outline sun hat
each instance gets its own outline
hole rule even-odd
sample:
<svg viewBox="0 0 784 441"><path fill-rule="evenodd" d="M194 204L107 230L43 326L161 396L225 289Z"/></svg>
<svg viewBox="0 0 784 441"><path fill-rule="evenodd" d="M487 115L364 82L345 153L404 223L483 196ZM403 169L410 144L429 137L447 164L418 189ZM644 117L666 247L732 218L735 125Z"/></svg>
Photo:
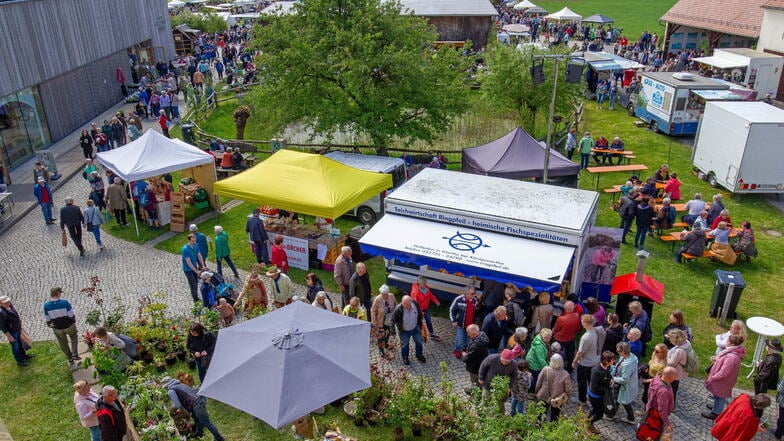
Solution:
<svg viewBox="0 0 784 441"><path fill-rule="evenodd" d="M780 340L776 338L771 339L767 340L767 347L777 352L782 352L783 348Z"/></svg>
<svg viewBox="0 0 784 441"><path fill-rule="evenodd" d="M205 271L201 273L200 277L203 281L204 280L213 276L213 273L212 273L208 271Z"/></svg>
<svg viewBox="0 0 784 441"><path fill-rule="evenodd" d="M276 266L272 266L266 273L266 276L271 277L280 273L281 272Z"/></svg>
<svg viewBox="0 0 784 441"><path fill-rule="evenodd" d="M10 301L11 301L9 297L5 295L1 296L0 297L0 303L10 303Z"/></svg>

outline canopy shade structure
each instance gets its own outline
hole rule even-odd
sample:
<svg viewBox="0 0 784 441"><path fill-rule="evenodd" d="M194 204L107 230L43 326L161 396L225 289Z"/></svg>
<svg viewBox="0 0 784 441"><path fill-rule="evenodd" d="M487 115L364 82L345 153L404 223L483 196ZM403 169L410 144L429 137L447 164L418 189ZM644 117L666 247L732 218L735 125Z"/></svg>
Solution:
<svg viewBox="0 0 784 441"><path fill-rule="evenodd" d="M537 7L538 6L534 4L528 0L524 0L514 6L514 9L519 10L528 9Z"/></svg>
<svg viewBox="0 0 784 441"><path fill-rule="evenodd" d="M526 15L527 14L547 14L548 12L547 10L541 7L537 6L525 10Z"/></svg>
<svg viewBox="0 0 784 441"><path fill-rule="evenodd" d="M178 0L172 0L172 1L168 3L168 8L171 9L185 6L186 3Z"/></svg>
<svg viewBox="0 0 784 441"><path fill-rule="evenodd" d="M574 21L580 21L582 18L582 16L569 9L567 6L562 9L554 13L548 15L544 18L555 20Z"/></svg>
<svg viewBox="0 0 784 441"><path fill-rule="evenodd" d="M149 130L138 139L119 148L97 154L97 160L102 164L110 169L119 177L127 182L139 180L205 164L214 164L214 156L178 139L171 139L153 130Z"/></svg>
<svg viewBox="0 0 784 441"><path fill-rule="evenodd" d="M543 177L545 148L525 131L519 127L498 139L482 146L463 149L462 162L462 172L514 179ZM574 163L563 156L555 150L551 150L548 171L550 177L579 175L579 165Z"/></svg>
<svg viewBox="0 0 784 441"><path fill-rule="evenodd" d="M268 159L250 169L215 184L214 191L220 195L241 200L275 207L300 213L334 219L344 214L367 199L392 187L392 177L388 174L368 172L347 166L324 156L287 150L280 150Z"/></svg>
<svg viewBox="0 0 784 441"><path fill-rule="evenodd" d="M370 387L370 360L368 348L370 335L370 323L337 314L298 301L257 318L220 330L210 367L199 391L201 395L213 398L252 415L278 429L322 406L356 391Z"/></svg>
<svg viewBox="0 0 784 441"><path fill-rule="evenodd" d="M283 16L295 14L294 5L297 3L293 1L279 1L271 4L259 12L262 15Z"/></svg>
<svg viewBox="0 0 784 441"><path fill-rule="evenodd" d="M452 273L459 272L468 277L474 276L485 279L492 279L504 283L513 283L519 286L530 286L538 291L558 291L574 254L574 247L517 237L459 226L396 215L388 213L359 240L363 251L372 255L380 255L387 259L393 258L418 265L428 265L435 269L443 268Z"/></svg>
<svg viewBox="0 0 784 441"><path fill-rule="evenodd" d="M530 29L528 26L521 24L507 24L503 26L502 30L507 32L508 34L513 35L524 36L530 34Z"/></svg>
<svg viewBox="0 0 784 441"><path fill-rule="evenodd" d="M587 51L580 54L594 71L611 71L633 69L640 69L646 67L638 62L613 54L604 52L593 52Z"/></svg>
<svg viewBox="0 0 784 441"><path fill-rule="evenodd" d="M602 24L613 23L614 19L608 17L602 14L595 14L580 20L584 23L595 23Z"/></svg>
<svg viewBox="0 0 784 441"><path fill-rule="evenodd" d="M692 59L697 62L715 67L719 69L729 69L734 68L747 67L749 63L744 63L741 61L729 59L724 58L715 56L709 56L705 57L699 57Z"/></svg>

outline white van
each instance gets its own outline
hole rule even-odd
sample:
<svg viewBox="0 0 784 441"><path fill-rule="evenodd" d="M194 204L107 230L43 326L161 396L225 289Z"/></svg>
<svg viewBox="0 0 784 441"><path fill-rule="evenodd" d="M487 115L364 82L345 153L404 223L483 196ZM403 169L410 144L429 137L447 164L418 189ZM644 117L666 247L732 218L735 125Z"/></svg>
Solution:
<svg viewBox="0 0 784 441"><path fill-rule="evenodd" d="M354 208L350 213L365 225L373 225L383 214L383 204L382 200L388 193L406 182L407 178L407 173L405 163L401 158L396 158L380 156L350 153L346 153L341 151L334 151L326 154L325 156L346 165L359 169L367 171L390 174L392 176L393 186L384 192L371 198Z"/></svg>

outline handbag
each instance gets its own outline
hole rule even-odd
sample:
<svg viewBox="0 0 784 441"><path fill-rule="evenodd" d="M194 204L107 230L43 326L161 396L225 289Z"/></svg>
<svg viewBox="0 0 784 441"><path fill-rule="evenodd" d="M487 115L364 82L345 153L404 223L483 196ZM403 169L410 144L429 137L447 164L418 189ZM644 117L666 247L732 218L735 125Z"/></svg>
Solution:
<svg viewBox="0 0 784 441"><path fill-rule="evenodd" d="M32 345L33 341L29 335L25 330L21 330L20 334L20 338L22 346L25 351L32 349Z"/></svg>
<svg viewBox="0 0 784 441"><path fill-rule="evenodd" d="M659 412L657 409L652 407L647 412L645 417L638 426L636 433L636 439L640 441L659 441L663 435L664 429L664 425Z"/></svg>
<svg viewBox="0 0 784 441"><path fill-rule="evenodd" d="M66 233L64 229L60 231L62 232L61 236L62 247L67 247L68 241Z"/></svg>
<svg viewBox="0 0 784 441"><path fill-rule="evenodd" d="M90 233L93 229L93 224L91 223L87 223L86 226L87 231L90 231Z"/></svg>
<svg viewBox="0 0 784 441"><path fill-rule="evenodd" d="M558 408L559 409L564 406L568 398L566 392L562 392L562 393L553 398L550 399L550 406L554 408Z"/></svg>

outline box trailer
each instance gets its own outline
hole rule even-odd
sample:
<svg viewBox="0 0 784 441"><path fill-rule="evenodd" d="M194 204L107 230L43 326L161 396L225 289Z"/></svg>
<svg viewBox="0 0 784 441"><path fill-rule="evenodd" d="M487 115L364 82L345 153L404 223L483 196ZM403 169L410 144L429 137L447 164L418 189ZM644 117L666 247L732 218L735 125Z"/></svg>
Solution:
<svg viewBox="0 0 784 441"><path fill-rule="evenodd" d="M708 102L698 130L692 155L693 164L699 170L700 176L715 187L721 186L734 193L784 193L784 168L777 162L784 150L784 110L761 102Z"/></svg>
<svg viewBox="0 0 784 441"><path fill-rule="evenodd" d="M477 284L477 279L528 286L537 291L558 292L565 280L574 280L590 228L595 222L598 200L597 192L428 168L416 175L385 199L385 215L359 240L363 251L372 255L382 255L387 261L388 283L407 291L419 275L427 276L436 293L447 296L461 294L466 285ZM579 283L572 283L572 290L579 289Z"/></svg>
<svg viewBox="0 0 784 441"><path fill-rule="evenodd" d="M627 110L630 116L636 116L649 124L652 131L659 131L671 135L693 135L696 131L699 119L704 109L704 101L694 98L692 92L700 90L727 90L731 87L725 83L684 72L643 72L639 74L642 78L639 91L631 96L627 106Z"/></svg>

